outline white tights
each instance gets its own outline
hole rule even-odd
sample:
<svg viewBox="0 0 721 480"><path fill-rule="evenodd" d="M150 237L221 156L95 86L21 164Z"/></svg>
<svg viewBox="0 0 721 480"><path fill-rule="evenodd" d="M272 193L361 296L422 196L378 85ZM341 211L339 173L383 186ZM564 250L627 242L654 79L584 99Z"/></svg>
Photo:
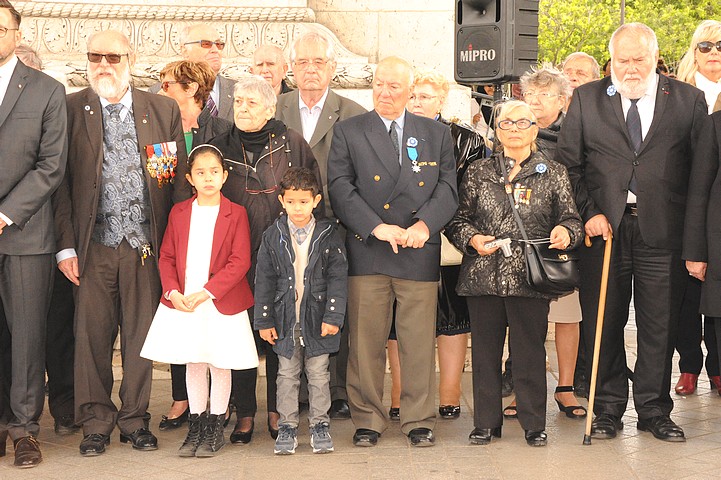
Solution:
<svg viewBox="0 0 721 480"><path fill-rule="evenodd" d="M231 370L227 369L220 369L206 363L189 363L186 367L186 384L188 395L189 406L191 414L199 414L205 412L209 394L209 385L207 372L209 368L212 381L212 385L210 390L210 414L215 415L224 415L227 411L231 390Z"/></svg>

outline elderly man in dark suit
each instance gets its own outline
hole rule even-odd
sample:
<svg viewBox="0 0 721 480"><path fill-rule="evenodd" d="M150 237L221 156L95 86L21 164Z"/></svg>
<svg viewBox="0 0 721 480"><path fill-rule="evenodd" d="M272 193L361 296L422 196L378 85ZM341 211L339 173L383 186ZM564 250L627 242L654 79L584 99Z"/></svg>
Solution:
<svg viewBox="0 0 721 480"><path fill-rule="evenodd" d="M233 122L233 92L235 81L220 74L222 66L223 53L225 42L214 27L206 24L195 24L185 27L180 33L180 51L184 59L199 62L204 61L208 63L217 76L205 108L209 109L212 115ZM160 89L160 83L156 83L147 90L152 93L157 93Z"/></svg>
<svg viewBox="0 0 721 480"><path fill-rule="evenodd" d="M266 44L258 46L253 55L252 63L250 67L250 72L254 75L258 75L264 78L273 88L276 95L279 95L293 91L287 84L285 79L288 69L288 65L282 49L275 45Z"/></svg>
<svg viewBox="0 0 721 480"><path fill-rule="evenodd" d="M152 363L139 355L161 293L156 257L173 201L188 197L190 193L183 176L187 172L186 153L180 111L172 99L130 88L130 72L135 59L128 38L118 31L106 30L92 35L88 40L88 76L90 88L68 96L69 161L65 178L54 199L59 248L59 268L76 286L75 420L83 427L84 437L80 445L81 454L89 456L103 453L117 422L121 440L139 450L157 450L157 439L147 428L147 414L152 378ZM124 372L120 390L121 407L118 412L110 397L113 383L112 368L112 348L119 329Z"/></svg>
<svg viewBox="0 0 721 480"><path fill-rule="evenodd" d="M0 178L0 306L4 311L5 325L0 325L5 349L10 346L10 357L3 351L1 368L10 376L10 392L0 393L0 456L5 454L8 431L15 448L15 466L32 467L41 462L42 456L36 438L40 430L38 422L44 405L45 320L48 310L53 274L53 255L56 250L52 217L51 196L62 180L67 158L67 121L64 88L58 81L19 62L14 51L22 36L20 30L21 16L8 0L0 0L0 146L0 163L2 167ZM9 384L5 378L3 389Z"/></svg>
<svg viewBox="0 0 721 480"><path fill-rule="evenodd" d="M327 215L333 215L327 189L327 166L334 125L338 122L365 113L365 109L355 102L332 91L329 86L337 65L335 49L332 43L322 34L311 32L301 36L292 45L290 56L298 89L280 96L277 103L276 116L289 127L301 133L309 144L318 163L323 181L323 197ZM346 375L348 356L348 328L343 328L339 353L331 356L330 366L331 376L331 394L332 400L330 416L335 419L351 418L347 400L346 383Z"/></svg>
<svg viewBox="0 0 721 480"><path fill-rule="evenodd" d="M385 367L385 348L391 325L391 310L396 299L396 329L402 366L401 427L413 446L429 446L434 444L435 366L434 342L440 258L440 231L452 217L458 205L453 148L449 129L438 122L406 112L413 77L410 65L399 57L389 57L378 63L373 82L374 111L340 122L333 128L333 139L328 161L329 192L333 209L348 231L346 242L349 256L349 288L348 311L350 349L347 387L352 418L356 427L353 442L359 446L374 446L387 425L388 417L382 402Z"/></svg>
<svg viewBox="0 0 721 480"><path fill-rule="evenodd" d="M688 182L696 142L707 112L703 91L656 73L658 46L654 32L644 24L629 23L615 31L610 42L612 76L576 88L559 140L556 159L568 167L587 235L594 238L592 250L603 248L603 240L613 233L614 239L598 378L592 435L596 438L614 438L623 425L621 419L628 403L628 382L624 344L624 328L627 323L632 284L636 317L638 352L633 381L634 406L638 414L637 428L665 441L685 442L684 431L670 419L673 403L670 394L671 362L683 291L688 275L681 258L681 250ZM600 277L586 271L581 291L599 289ZM592 351L596 322L584 322L584 335L588 352ZM582 312L585 319L597 318L595 310ZM581 303L586 311L590 304Z"/></svg>

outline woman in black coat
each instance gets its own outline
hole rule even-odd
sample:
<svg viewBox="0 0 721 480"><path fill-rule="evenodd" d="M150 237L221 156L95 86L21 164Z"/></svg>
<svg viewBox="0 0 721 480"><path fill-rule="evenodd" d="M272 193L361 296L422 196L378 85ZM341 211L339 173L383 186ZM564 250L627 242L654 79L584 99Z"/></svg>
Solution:
<svg viewBox="0 0 721 480"><path fill-rule="evenodd" d="M470 316L473 359L474 429L468 438L473 444L488 444L494 436L500 438L502 425L501 366L506 327L510 328L510 340L514 353L514 380L518 409L518 417L529 445L544 446L547 442L545 427L546 403L545 346L550 296L534 291L526 281L526 270L522 246L518 239L522 237L513 215L507 192L512 194L515 207L530 239L550 238L550 248L562 250L579 246L583 238L583 225L576 209L568 174L563 166L536 152L535 142L538 132L535 115L524 102L510 101L503 104L498 115L496 135L503 148L489 159L476 160L467 170L459 191L459 209L445 230L453 244L464 253L457 290L458 295L467 297ZM511 239L510 255L506 256L495 246L485 246L496 239Z"/></svg>

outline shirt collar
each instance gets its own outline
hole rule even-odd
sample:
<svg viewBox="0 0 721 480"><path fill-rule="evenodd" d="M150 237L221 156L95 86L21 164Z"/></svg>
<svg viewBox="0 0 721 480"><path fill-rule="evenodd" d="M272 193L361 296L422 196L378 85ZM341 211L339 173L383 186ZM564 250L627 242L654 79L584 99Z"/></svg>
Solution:
<svg viewBox="0 0 721 480"><path fill-rule="evenodd" d="M12 75L16 67L18 62L18 58L13 53L10 59L2 66L0 66L0 78L7 79L6 81L9 82L9 79Z"/></svg>
<svg viewBox="0 0 721 480"><path fill-rule="evenodd" d="M299 92L299 109L301 110L305 109L311 112L316 110L321 111L327 98L329 90L329 86L325 91L323 95L320 99L314 106L312 109L307 106L303 100Z"/></svg>
<svg viewBox="0 0 721 480"><path fill-rule="evenodd" d="M126 92L119 102L124 108L124 110L131 111L132 109L132 87L128 85L128 88ZM104 109L106 106L112 104L108 100L102 97L99 97L102 108Z"/></svg>
<svg viewBox="0 0 721 480"><path fill-rule="evenodd" d="M386 128L386 130L389 130L392 122L395 121L398 126L402 131L404 127L404 123L406 115L406 110L404 109L405 110L401 113L399 117L393 120L391 120L387 119L379 114L378 115L379 117L383 122Z"/></svg>
<svg viewBox="0 0 721 480"><path fill-rule="evenodd" d="M303 227L299 227L295 225L292 221L288 215L287 221L291 235L295 236L297 239L298 235L297 234L305 235L307 236L309 232L311 232L314 227L316 222L314 217L311 213L310 221Z"/></svg>

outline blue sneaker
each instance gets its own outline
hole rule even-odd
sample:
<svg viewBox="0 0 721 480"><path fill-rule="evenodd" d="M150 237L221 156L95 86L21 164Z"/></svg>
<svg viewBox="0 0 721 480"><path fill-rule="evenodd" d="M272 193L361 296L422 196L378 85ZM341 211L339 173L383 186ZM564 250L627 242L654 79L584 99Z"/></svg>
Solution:
<svg viewBox="0 0 721 480"><path fill-rule="evenodd" d="M275 444L274 453L280 455L287 455L294 454L297 446L297 429L286 424L281 424L279 427L279 432Z"/></svg>
<svg viewBox="0 0 721 480"><path fill-rule="evenodd" d="M311 439L310 442L313 449L313 453L328 453L334 451L333 441L329 432L329 424L326 422L320 422L310 428Z"/></svg>

